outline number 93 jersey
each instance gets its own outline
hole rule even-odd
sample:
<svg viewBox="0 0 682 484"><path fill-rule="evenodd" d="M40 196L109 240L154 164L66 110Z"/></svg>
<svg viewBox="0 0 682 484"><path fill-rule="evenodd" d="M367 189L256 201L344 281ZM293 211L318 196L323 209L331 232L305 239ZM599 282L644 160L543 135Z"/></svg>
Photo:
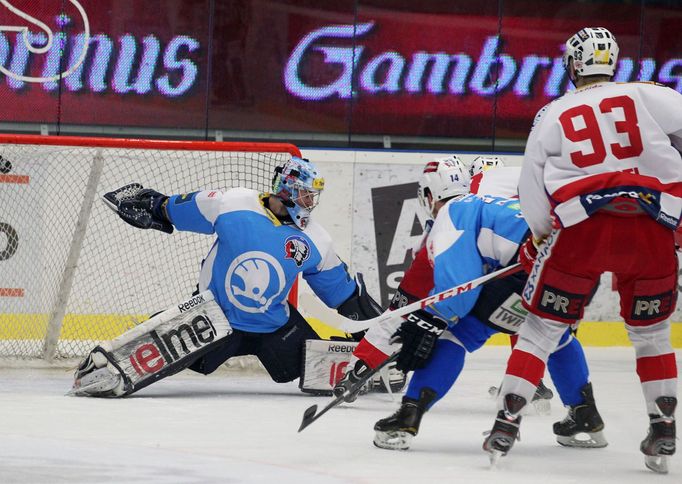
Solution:
<svg viewBox="0 0 682 484"><path fill-rule="evenodd" d="M199 280L199 290L210 289L233 328L249 332L266 333L275 331L288 321L287 295L300 272L318 297L328 306L334 308L350 297L355 289L355 282L349 275L344 264L333 251L331 237L321 226L313 221L302 232L294 225L284 225L263 205L266 195L244 188L236 188L226 191L204 191L171 196L167 205L167 213L176 229L214 235L218 236L203 263Z"/></svg>
<svg viewBox="0 0 682 484"><path fill-rule="evenodd" d="M519 195L523 214L536 238L547 236L553 227L567 227L580 222L615 199L628 199L634 210L644 211L657 221L674 230L679 222L682 203L682 95L670 88L650 83L629 83L599 82L571 91L544 107L537 115L527 143L519 186Z"/></svg>

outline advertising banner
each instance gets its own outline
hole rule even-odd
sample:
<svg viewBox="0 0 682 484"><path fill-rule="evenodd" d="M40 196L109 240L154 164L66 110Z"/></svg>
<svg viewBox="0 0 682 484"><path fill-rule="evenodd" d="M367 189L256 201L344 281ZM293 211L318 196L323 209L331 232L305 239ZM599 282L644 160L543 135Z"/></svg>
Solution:
<svg viewBox="0 0 682 484"><path fill-rule="evenodd" d="M505 136L524 138L538 109L564 92L569 84L560 58L566 37L584 26L584 19L535 1L519 2L500 19L496 1L462 8L445 8L443 2L427 1L408 10L368 7L348 1L323 6L283 1L249 0L184 0L180 2L117 0L26 0L0 3L0 99L11 108L0 113L0 122L83 125L357 134L486 138ZM677 35L678 25L662 11L648 11L643 24L639 5L621 5L617 16L604 9L592 12L590 23L611 28L617 36L621 50L615 80L654 80L682 92L681 60ZM647 42L642 41L641 26L646 26Z"/></svg>

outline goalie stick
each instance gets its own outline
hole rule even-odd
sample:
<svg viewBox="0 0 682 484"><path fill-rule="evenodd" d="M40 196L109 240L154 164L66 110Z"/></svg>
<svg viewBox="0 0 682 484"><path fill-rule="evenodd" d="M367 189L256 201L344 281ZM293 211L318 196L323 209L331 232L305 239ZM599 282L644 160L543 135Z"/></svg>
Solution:
<svg viewBox="0 0 682 484"><path fill-rule="evenodd" d="M319 412L317 412L317 406L316 404L309 407L305 410L298 432L300 432L328 411L343 402L345 398L359 391L366 383L370 379L384 368L397 359L399 352L395 352L388 358L375 368L365 374L352 386L336 397Z"/></svg>
<svg viewBox="0 0 682 484"><path fill-rule="evenodd" d="M516 263L499 270L453 287L400 308L390 311L371 319L358 321L345 318L339 323L335 325L337 328L349 333L353 333L365 330L370 326L388 321L399 319L408 314L449 298L474 289L490 281L511 275L522 270L520 263Z"/></svg>

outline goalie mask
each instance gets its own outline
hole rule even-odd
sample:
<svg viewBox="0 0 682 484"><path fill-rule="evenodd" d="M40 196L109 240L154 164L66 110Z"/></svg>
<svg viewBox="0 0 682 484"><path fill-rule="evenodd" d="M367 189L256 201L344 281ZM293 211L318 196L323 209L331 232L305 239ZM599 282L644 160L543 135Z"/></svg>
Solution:
<svg viewBox="0 0 682 484"><path fill-rule="evenodd" d="M486 171L493 168L504 167L505 165L502 159L498 157L483 156L479 156L473 160L469 170L470 175L472 178L478 174Z"/></svg>
<svg viewBox="0 0 682 484"><path fill-rule="evenodd" d="M320 175L315 165L307 159L293 157L282 166L275 169L275 174L273 178L273 194L282 201L295 225L301 229L305 229L308 224L311 211L317 206L320 194L324 187L324 180Z"/></svg>
<svg viewBox="0 0 682 484"><path fill-rule="evenodd" d="M430 218L435 217L434 210L436 202L441 201L457 196L461 196L469 193L470 187L470 176L463 163L458 157L453 155L449 157L438 159L427 163L419 181L418 196L421 205ZM429 200L428 194L431 194L431 200Z"/></svg>
<svg viewBox="0 0 682 484"><path fill-rule="evenodd" d="M615 72L619 52L619 48L614 35L607 29L600 27L584 28L571 37L566 43L566 48L563 57L563 64L565 69L569 70L569 61L573 58L573 64L576 74L582 76L602 75L613 76Z"/></svg>

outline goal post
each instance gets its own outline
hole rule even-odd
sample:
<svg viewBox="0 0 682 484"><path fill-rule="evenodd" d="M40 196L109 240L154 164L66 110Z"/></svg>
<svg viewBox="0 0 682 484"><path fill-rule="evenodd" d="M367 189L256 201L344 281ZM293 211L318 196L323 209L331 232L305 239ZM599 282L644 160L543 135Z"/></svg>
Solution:
<svg viewBox="0 0 682 484"><path fill-rule="evenodd" d="M18 135L0 135L0 357L39 358L49 360L84 356L97 342L111 339L143 321L150 315L184 299L195 290L201 263L215 238L183 231L170 235L156 231L142 231L124 224L99 199L103 193L132 182L169 194L208 189L223 190L239 186L269 192L274 169L292 155L301 156L297 146L283 143L256 143L146 140Z"/></svg>

